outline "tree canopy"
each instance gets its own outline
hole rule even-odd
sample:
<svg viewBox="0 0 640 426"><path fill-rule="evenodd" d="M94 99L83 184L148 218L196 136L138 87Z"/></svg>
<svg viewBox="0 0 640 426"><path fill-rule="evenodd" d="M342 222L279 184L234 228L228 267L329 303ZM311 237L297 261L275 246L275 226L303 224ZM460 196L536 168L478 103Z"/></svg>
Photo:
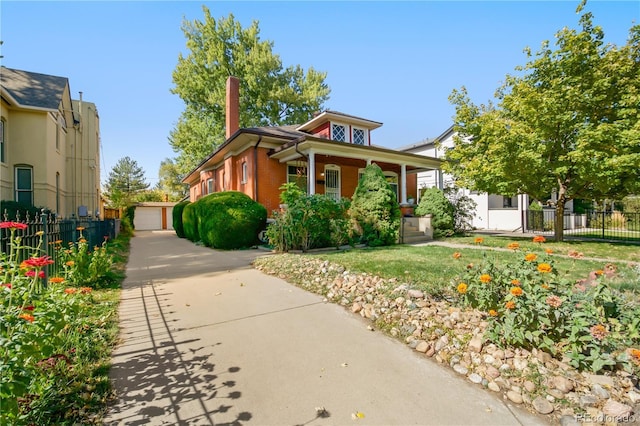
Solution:
<svg viewBox="0 0 640 426"><path fill-rule="evenodd" d="M181 182L183 175L179 173L176 163L171 158L167 158L160 163L158 175L159 175L159 180L155 188L160 193L167 196L169 201L179 201L187 195L188 191L185 185Z"/></svg>
<svg viewBox="0 0 640 426"><path fill-rule="evenodd" d="M188 173L217 146L225 140L225 108L226 80L230 75L240 78L240 127L253 127L292 124L301 124L309 120L315 112L319 111L331 92L325 82L326 74L310 68L306 72L298 65L284 68L280 57L272 52L273 42L260 40L258 22L254 21L248 28L243 28L232 15L215 21L207 7L203 6L204 20L183 21L182 29L186 37L189 53L185 56L180 54L173 75L174 86L172 93L179 95L187 106L170 136L170 144L178 156L176 163L181 173Z"/></svg>
<svg viewBox="0 0 640 426"><path fill-rule="evenodd" d="M640 24L630 28L628 43L622 47L604 43L604 33L601 27L593 25L592 13L582 13L580 17L581 31L565 28L556 33L555 49L546 40L535 56L527 49L528 64L516 68L517 74L507 75L505 82L496 92L497 103L476 105L471 102L465 87L453 91L449 99L456 108L454 129L457 133L454 147L446 152L445 171L453 174L458 184L474 190L505 195L526 194L543 201L552 193L557 193L556 226L556 239L563 239L562 220L565 202L578 198L587 199L620 198L640 190L640 41ZM576 12L582 12L583 3Z"/></svg>
<svg viewBox="0 0 640 426"><path fill-rule="evenodd" d="M110 172L105 188L105 195L109 201L109 206L113 208L125 208L133 203L136 195L148 190L149 186L144 177L144 170L138 165L136 161L127 156L120 159Z"/></svg>

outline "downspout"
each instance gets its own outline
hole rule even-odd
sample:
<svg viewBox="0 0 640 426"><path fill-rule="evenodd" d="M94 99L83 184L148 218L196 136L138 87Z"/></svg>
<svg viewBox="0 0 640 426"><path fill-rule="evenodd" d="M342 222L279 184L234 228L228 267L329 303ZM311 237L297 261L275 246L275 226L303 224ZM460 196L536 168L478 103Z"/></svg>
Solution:
<svg viewBox="0 0 640 426"><path fill-rule="evenodd" d="M258 158L257 151L258 147L261 142L262 138L262 135L260 135L257 142L254 147L254 174L253 178L254 186L254 201L258 202L258 181L257 183L258 177Z"/></svg>

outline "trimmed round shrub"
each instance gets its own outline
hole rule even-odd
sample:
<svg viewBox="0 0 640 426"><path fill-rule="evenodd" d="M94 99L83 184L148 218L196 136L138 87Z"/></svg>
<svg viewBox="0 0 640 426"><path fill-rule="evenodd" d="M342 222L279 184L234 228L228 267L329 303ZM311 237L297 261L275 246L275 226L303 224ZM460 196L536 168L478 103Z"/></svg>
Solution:
<svg viewBox="0 0 640 426"><path fill-rule="evenodd" d="M221 249L236 249L250 247L258 243L258 233L266 227L267 210L264 206L256 202L244 193L237 191L225 191L208 195L200 199L195 203L198 217L198 230L201 240L206 246Z"/></svg>
<svg viewBox="0 0 640 426"><path fill-rule="evenodd" d="M190 203L184 206L182 216L183 231L186 238L191 241L196 242L200 240L198 229L198 220L196 208L196 203Z"/></svg>
<svg viewBox="0 0 640 426"><path fill-rule="evenodd" d="M178 202L174 207L172 211L172 219L173 227L175 231L177 236L181 238L185 238L185 235L183 223L183 214L184 208L191 202L187 201Z"/></svg>

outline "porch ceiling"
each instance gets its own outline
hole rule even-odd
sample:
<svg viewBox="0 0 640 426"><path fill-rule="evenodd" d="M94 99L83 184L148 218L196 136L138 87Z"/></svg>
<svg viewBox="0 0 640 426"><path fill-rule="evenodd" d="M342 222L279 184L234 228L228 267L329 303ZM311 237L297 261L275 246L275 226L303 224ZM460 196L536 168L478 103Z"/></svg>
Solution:
<svg viewBox="0 0 640 426"><path fill-rule="evenodd" d="M309 153L329 155L333 156L390 163L401 164L417 169L420 171L429 170L438 170L443 160L431 157L389 149L371 146L364 146L341 142L337 142L318 138L306 138L306 139L288 143L273 151L270 155L271 158L279 160L282 163L302 158L308 157Z"/></svg>

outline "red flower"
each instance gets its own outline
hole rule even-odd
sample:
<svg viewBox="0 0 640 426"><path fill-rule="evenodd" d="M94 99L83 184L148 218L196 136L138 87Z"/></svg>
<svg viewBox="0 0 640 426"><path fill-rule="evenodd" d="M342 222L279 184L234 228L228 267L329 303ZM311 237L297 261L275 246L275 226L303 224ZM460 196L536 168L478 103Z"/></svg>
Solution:
<svg viewBox="0 0 640 426"><path fill-rule="evenodd" d="M34 306L30 305L31 306L27 306L23 307L23 310L32 311L35 309Z"/></svg>
<svg viewBox="0 0 640 426"><path fill-rule="evenodd" d="M25 264L32 267L39 268L43 267L47 265L53 264L55 262L48 256L43 256L41 257L34 257L24 261Z"/></svg>
<svg viewBox="0 0 640 426"><path fill-rule="evenodd" d="M25 276L30 277L32 278L36 276L36 271L34 270L30 270L25 273ZM39 271L38 273L38 277L43 279L45 276L45 275L44 271Z"/></svg>
<svg viewBox="0 0 640 426"><path fill-rule="evenodd" d="M10 221L8 222L0 222L0 228L5 229L18 229L23 230L28 228L27 224L16 222Z"/></svg>
<svg viewBox="0 0 640 426"><path fill-rule="evenodd" d="M12 288L12 284L10 283L5 283L1 285L1 287L5 287L9 289L11 289Z"/></svg>

